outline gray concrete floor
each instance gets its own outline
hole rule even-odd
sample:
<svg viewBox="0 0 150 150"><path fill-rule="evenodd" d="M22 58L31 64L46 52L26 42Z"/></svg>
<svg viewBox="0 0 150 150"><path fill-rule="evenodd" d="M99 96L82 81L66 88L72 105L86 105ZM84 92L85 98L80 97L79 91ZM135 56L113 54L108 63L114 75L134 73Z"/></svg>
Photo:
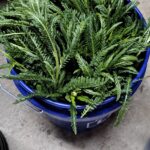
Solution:
<svg viewBox="0 0 150 150"><path fill-rule="evenodd" d="M149 131L150 123L150 79L146 79L142 85L134 96L129 110L124 121L123 121L119 127L113 127L113 119L108 120L107 122L92 131L75 136L63 130L58 128L51 124L47 118L30 109L25 105L21 104L15 105L13 103L14 99L10 96L0 90L0 128L4 133L7 139L9 144L10 150L72 150L110 150L150 150L150 129ZM146 18L150 17L150 0L140 0L140 9ZM18 93L15 87L11 81L4 81L4 80L0 82L10 91L16 95ZM150 75L150 63L147 70L147 75ZM4 58L0 55L0 63L2 63Z"/></svg>

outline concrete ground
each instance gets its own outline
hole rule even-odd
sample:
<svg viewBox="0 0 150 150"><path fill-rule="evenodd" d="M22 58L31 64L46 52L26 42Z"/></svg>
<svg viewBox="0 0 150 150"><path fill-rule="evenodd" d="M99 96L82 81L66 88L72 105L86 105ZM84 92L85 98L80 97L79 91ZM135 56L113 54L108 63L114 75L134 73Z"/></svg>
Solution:
<svg viewBox="0 0 150 150"><path fill-rule="evenodd" d="M6 137L9 144L10 150L72 150L134 150L150 150L150 95L150 79L146 79L142 85L134 96L129 110L124 121L123 121L119 127L113 127L113 119L108 120L107 122L92 131L75 136L63 130L58 128L51 124L47 118L30 109L25 105L21 104L15 105L13 103L14 99L10 96L0 90L0 130L2 130ZM140 0L140 8L142 12L146 18L150 17L150 0ZM12 82L4 80L0 82L10 91L16 95L18 93ZM150 63L147 70L147 75L150 75ZM4 58L0 55L0 64L3 62Z"/></svg>

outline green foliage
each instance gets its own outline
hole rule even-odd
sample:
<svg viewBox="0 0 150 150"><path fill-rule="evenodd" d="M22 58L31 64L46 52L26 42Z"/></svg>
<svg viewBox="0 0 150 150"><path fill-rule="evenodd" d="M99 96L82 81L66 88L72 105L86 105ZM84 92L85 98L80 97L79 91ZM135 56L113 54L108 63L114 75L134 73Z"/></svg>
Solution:
<svg viewBox="0 0 150 150"><path fill-rule="evenodd" d="M70 110L71 119L71 123L72 129L75 135L77 134L77 121L76 123L77 119L77 112L75 107L71 105Z"/></svg>
<svg viewBox="0 0 150 150"><path fill-rule="evenodd" d="M115 122L115 125L118 125L123 119L128 109L128 108L130 97L131 92L130 87L131 79L130 77L127 81L126 90L126 94L124 99L122 103L123 103L121 108L117 116L117 118Z"/></svg>
<svg viewBox="0 0 150 150"><path fill-rule="evenodd" d="M116 100L122 103L122 107L117 118L117 123L121 121L127 109L131 91L131 82L137 73L139 69L140 64L143 60L143 53L146 47L150 45L150 26L143 28L142 22L138 19L136 14L133 9L136 3L136 0L126 5L125 5L123 0L57 0L57 2L54 0L10 0L8 4L0 10L0 42L4 44L7 51L0 51L9 60L9 64L0 65L0 69L9 68L10 71L14 67L18 74L17 76L9 75L0 75L0 78L4 78L18 80L24 80L30 87L34 89L35 93L22 98L21 96L20 101L24 101L33 97L40 97L49 98L56 100L67 101L71 105L70 110L72 126L74 133L77 134L77 113L76 106L79 104L87 105L85 109L79 116L84 117L90 112L96 109L98 105L102 103L107 98L111 96L116 96Z"/></svg>

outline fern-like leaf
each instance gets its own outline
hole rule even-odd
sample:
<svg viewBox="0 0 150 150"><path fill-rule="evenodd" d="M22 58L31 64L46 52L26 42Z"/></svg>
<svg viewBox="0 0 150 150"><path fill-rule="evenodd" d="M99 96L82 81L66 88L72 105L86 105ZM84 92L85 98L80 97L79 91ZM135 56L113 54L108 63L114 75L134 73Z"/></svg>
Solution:
<svg viewBox="0 0 150 150"><path fill-rule="evenodd" d="M131 78L128 78L127 82L126 91L125 100L124 98L123 103L121 109L120 109L118 114L117 117L116 122L115 120L115 125L118 125L123 119L128 109L129 101L130 97L129 97L131 92L130 88L131 89L130 85L131 87Z"/></svg>
<svg viewBox="0 0 150 150"><path fill-rule="evenodd" d="M117 97L117 101L120 99L122 90L121 89L121 84L119 79L117 75L117 74L114 73L115 85L116 85Z"/></svg>
<svg viewBox="0 0 150 150"><path fill-rule="evenodd" d="M76 136L77 132L77 116L76 105L75 100L73 97L71 100L72 102L70 108L71 120L71 124L73 131Z"/></svg>
<svg viewBox="0 0 150 150"><path fill-rule="evenodd" d="M76 54L76 57L78 64L84 75L90 76L91 70L89 67L89 65L88 63L85 59L81 58L83 57L79 55L81 54Z"/></svg>
<svg viewBox="0 0 150 150"><path fill-rule="evenodd" d="M107 83L108 79L104 78L98 78L96 79L97 78L82 77L84 76L73 79L63 87L62 91L65 93L69 93L67 92L72 91L78 89L82 89L93 88L97 88L101 86L106 83Z"/></svg>

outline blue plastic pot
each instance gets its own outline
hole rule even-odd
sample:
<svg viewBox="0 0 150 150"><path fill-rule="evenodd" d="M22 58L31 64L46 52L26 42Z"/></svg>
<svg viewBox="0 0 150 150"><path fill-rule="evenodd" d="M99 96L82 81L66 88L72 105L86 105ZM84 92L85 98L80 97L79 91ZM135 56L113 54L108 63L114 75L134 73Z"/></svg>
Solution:
<svg viewBox="0 0 150 150"><path fill-rule="evenodd" d="M69 129L71 128L70 123L70 116L69 112L70 106L69 104L57 101L55 101L48 99L43 99L39 100L35 99L30 99L29 101L38 111L42 112L47 115L52 122L57 125L64 128ZM104 121L113 113L117 111L120 107L121 106L120 103L116 102L116 97L109 97L111 98L107 98L103 103L98 106L96 110L95 110L86 117L81 119L79 115L77 121L78 130L85 130L89 128L92 128L98 125ZM144 77L146 70L149 57L150 53L150 48L147 48L146 52L145 53L145 58L137 75L133 80L131 87L132 87L133 93L131 94L134 94L140 85L142 81L134 82L135 81ZM31 89L31 88L26 85L23 81L15 80L14 81L14 82L19 91L25 96L35 92ZM140 12L137 7L135 7L135 11L138 15L139 19L143 21L143 25L146 26L146 22L143 16ZM77 111L80 112L85 108L85 105L78 105L77 107ZM16 72L13 68L11 72L13 76L18 74Z"/></svg>

